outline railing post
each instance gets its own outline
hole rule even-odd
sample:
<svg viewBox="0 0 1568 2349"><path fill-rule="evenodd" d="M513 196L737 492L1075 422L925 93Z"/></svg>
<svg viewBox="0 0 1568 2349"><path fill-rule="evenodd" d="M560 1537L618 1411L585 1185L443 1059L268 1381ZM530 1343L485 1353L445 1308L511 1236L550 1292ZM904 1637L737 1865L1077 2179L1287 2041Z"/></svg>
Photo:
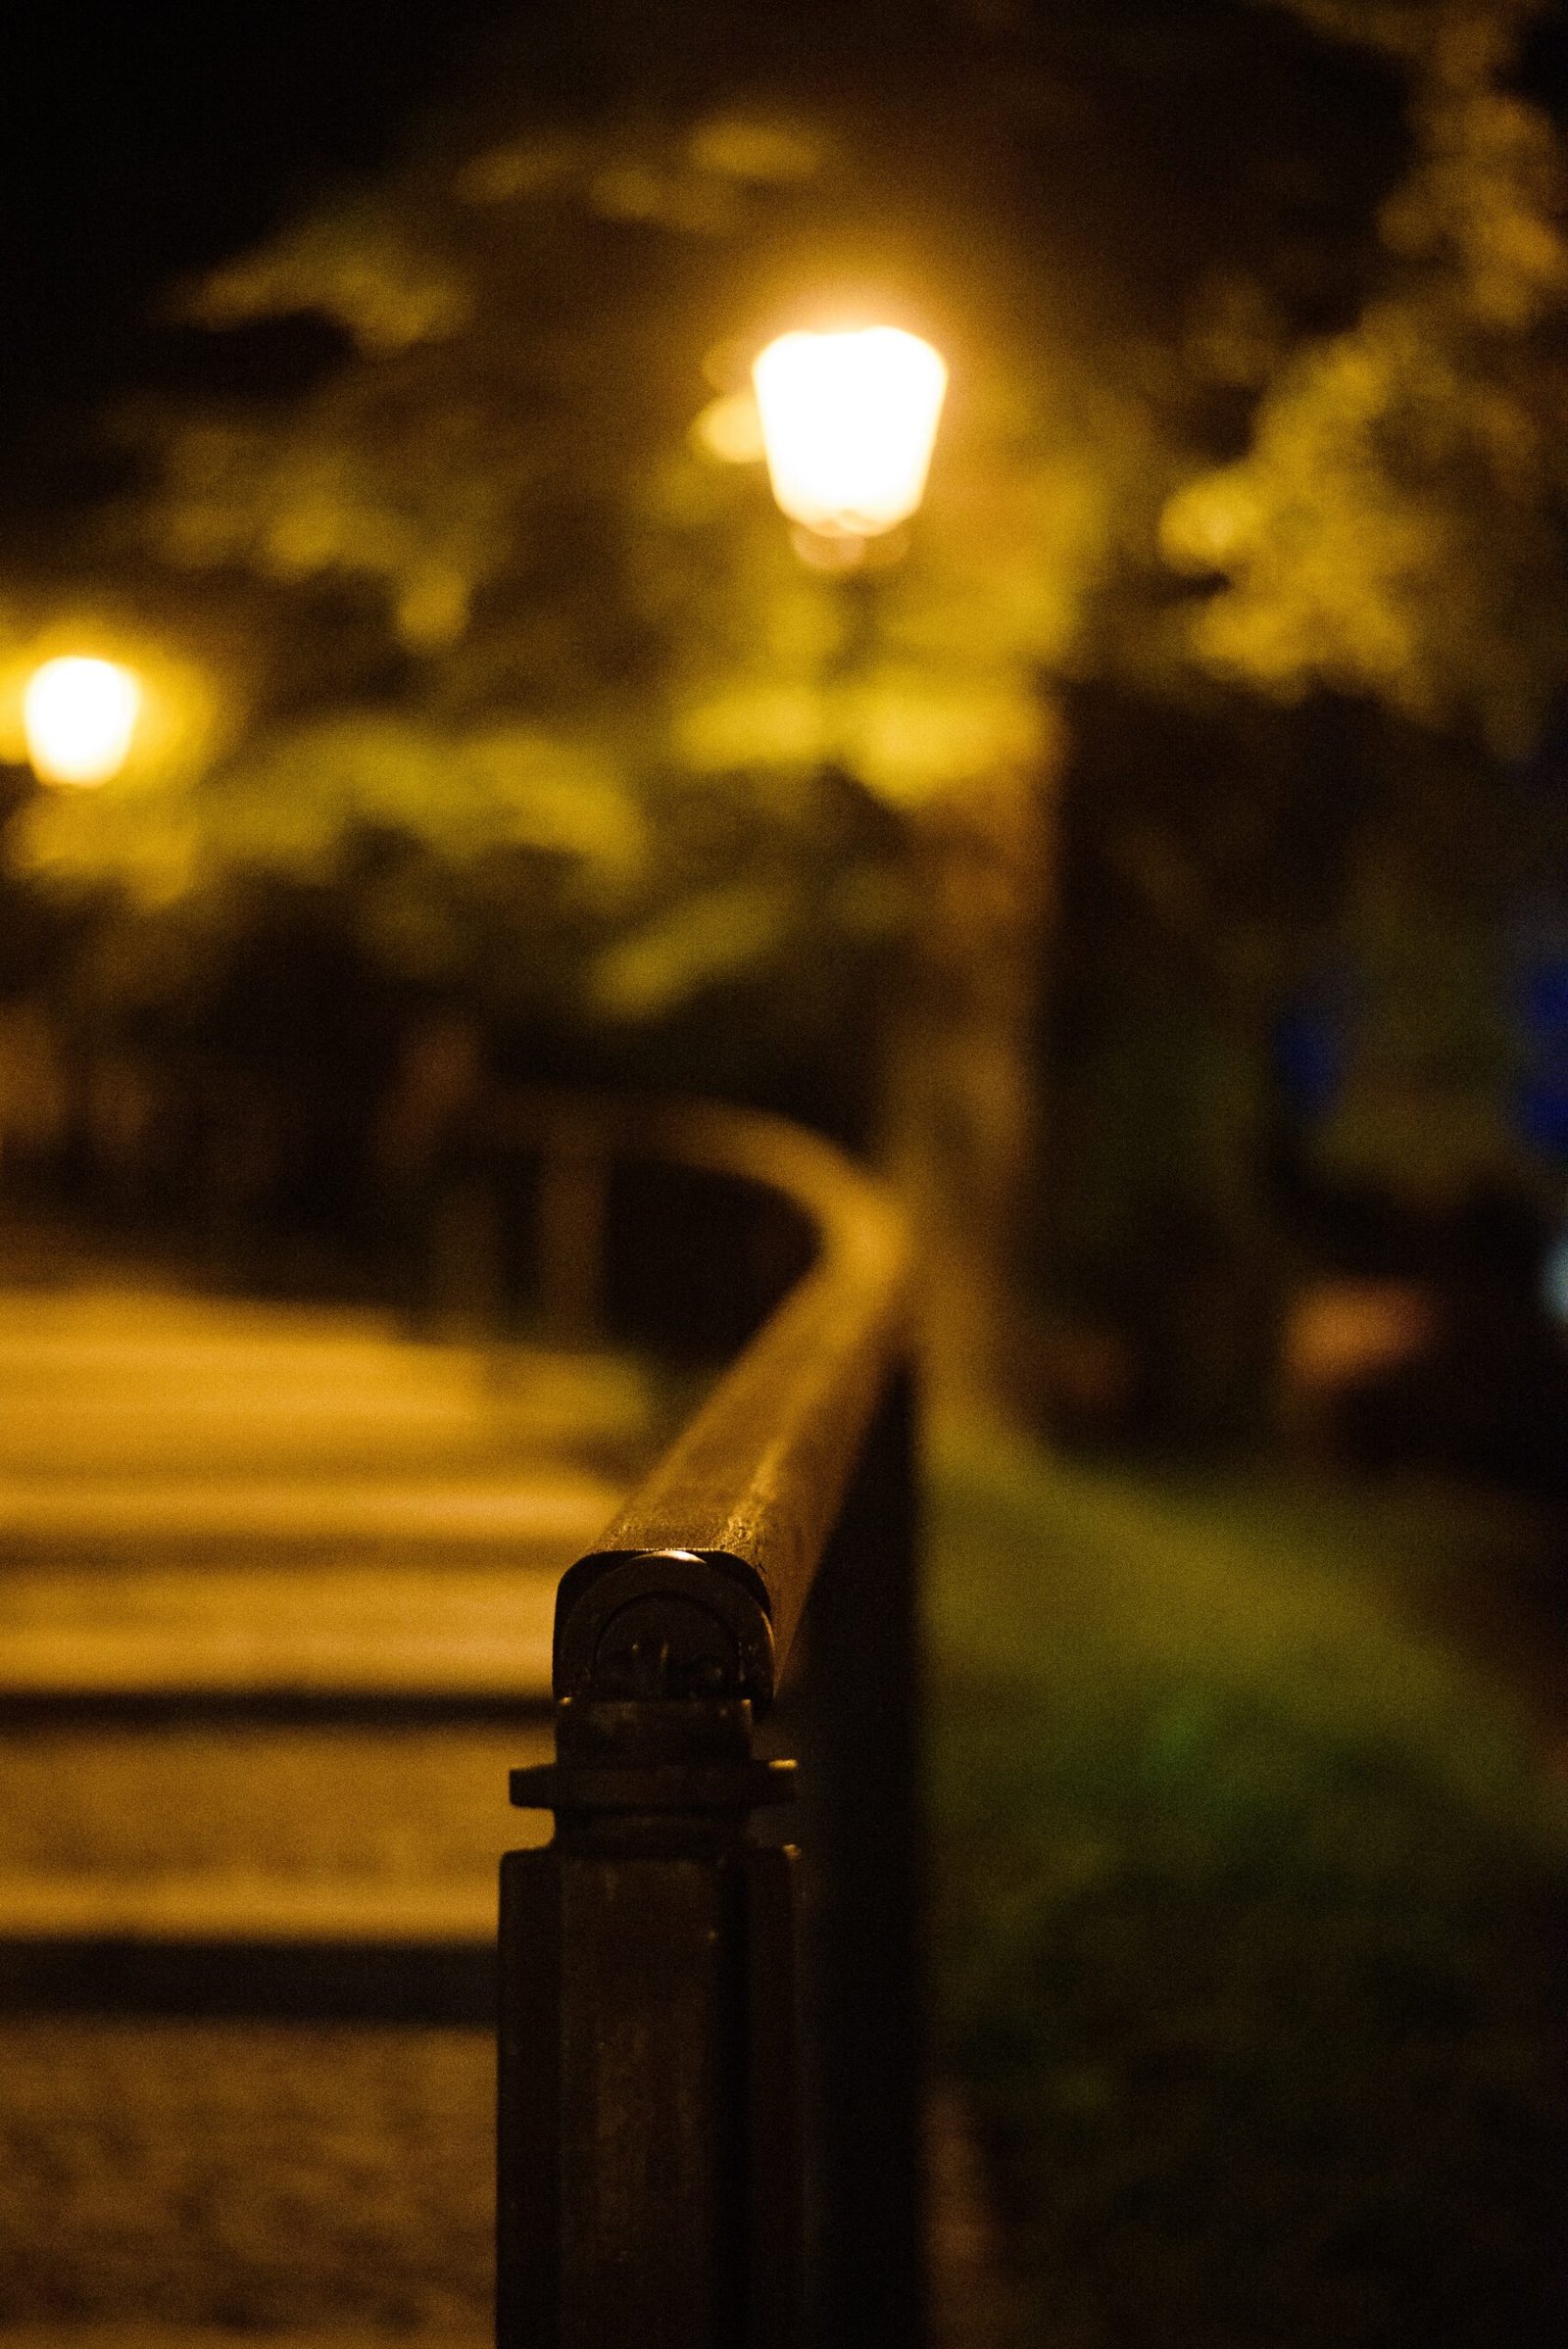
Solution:
<svg viewBox="0 0 1568 2349"><path fill-rule="evenodd" d="M815 2140L804 2168L819 2216L807 2288L810 2349L922 2349L924 2338L918 1666L909 1391L901 1364L908 1311L907 1241L896 1209L824 1143L779 1122L697 1108L652 1110L628 1136L645 1153L779 1192L816 1224L817 1253L556 1594L557 1764L514 1781L514 1799L555 1810L555 1841L504 1862L498 2320L501 2349L793 2349L801 2339L798 2243L802 2174L795 2120L791 1854L751 1842L746 1820L784 1766L751 1759L751 1711L771 1706L804 1612L808 1616L806 1720L814 1782L808 1968ZM595 1218L547 1178L540 1226L587 1265ZM624 1117L604 1127L606 1150L627 1140Z"/></svg>
<svg viewBox="0 0 1568 2349"><path fill-rule="evenodd" d="M542 1326L549 1342L560 1346L587 1346L603 1333L609 1164L602 1126L587 1114L564 1108L553 1113L546 1130L539 1171L535 1238Z"/></svg>
<svg viewBox="0 0 1568 2349"><path fill-rule="evenodd" d="M746 1835L750 1809L788 1793L794 1765L751 1759L751 1704L743 1699L572 1698L558 1706L558 1763L514 1774L514 1800L556 1811L552 1844L506 1855L502 1873L497 2349L800 2349L799 2178L792 1851L756 1846Z"/></svg>
<svg viewBox="0 0 1568 2349"><path fill-rule="evenodd" d="M814 2349L921 2349L927 2337L923 2135L924 2101L921 1670L916 1555L913 1390L908 1371L899 1371L886 1390L814 1586L807 1618L801 1729L812 1775L803 1827L812 1888L807 1962L808 2140L812 2147L810 2336Z"/></svg>

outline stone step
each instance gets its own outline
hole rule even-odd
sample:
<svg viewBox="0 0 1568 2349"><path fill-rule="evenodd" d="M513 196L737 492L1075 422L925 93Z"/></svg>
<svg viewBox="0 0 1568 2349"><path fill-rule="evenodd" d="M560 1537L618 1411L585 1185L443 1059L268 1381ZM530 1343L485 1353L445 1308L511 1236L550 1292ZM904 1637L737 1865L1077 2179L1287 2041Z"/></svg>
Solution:
<svg viewBox="0 0 1568 2349"><path fill-rule="evenodd" d="M570 1538L533 1543L501 1563L379 1564L50 1570L23 1567L0 1572L0 1705L216 1698L270 1700L293 1696L360 1701L387 1698L504 1703L542 1699L548 1691L555 1592L560 1574L591 1542L611 1512L596 1505L573 1518Z"/></svg>
<svg viewBox="0 0 1568 2349"><path fill-rule="evenodd" d="M548 1758L550 1643L556 1581L611 1518L654 1426L647 1384L634 1364L530 1351L407 1346L386 1318L230 1304L108 1285L0 1299L0 2349L231 2349L260 2330L342 2349L411 2334L430 2349L468 2349L488 2335L492 2287L495 1921L500 1853L549 1833L548 1819L510 1807L508 1770Z"/></svg>
<svg viewBox="0 0 1568 2349"><path fill-rule="evenodd" d="M514 1471L540 1463L641 1460L649 1450L645 1425L627 1414L557 1395L544 1405L480 1416L464 1408L445 1415L371 1413L357 1401L327 1414L300 1408L291 1400L218 1412L203 1398L160 1400L95 1416L78 1404L46 1411L6 1404L0 1447L0 1475L11 1481L295 1475L324 1480L334 1474L422 1477Z"/></svg>
<svg viewBox="0 0 1568 2349"><path fill-rule="evenodd" d="M0 1477L212 1473L444 1468L649 1447L658 1438L659 1403L645 1366L630 1356L520 1345L468 1346L413 1344L388 1314L240 1303L111 1287L28 1296L0 1293Z"/></svg>
<svg viewBox="0 0 1568 2349"><path fill-rule="evenodd" d="M501 1850L544 1835L549 1823L509 1806L508 1769L548 1756L549 1718L514 1701L509 1719L360 1722L64 1714L0 1731L0 2326L151 2330L188 2349L190 2332L479 2336L490 2319L496 1883Z"/></svg>
<svg viewBox="0 0 1568 2349"><path fill-rule="evenodd" d="M292 1948L345 1942L375 1947L495 1941L495 1884L483 1876L421 1881L262 1876L234 1868L131 1880L127 1877L0 1875L0 1938L22 1942L180 1942L191 1947L229 1947L240 1942L289 1942ZM518 1832L512 1844L531 1839Z"/></svg>
<svg viewBox="0 0 1568 2349"><path fill-rule="evenodd" d="M28 1894L34 1915L66 1917L67 1884L84 1909L95 1902L106 1921L187 1899L188 1930L210 1931L222 1885L241 1903L236 1915L253 1930L268 1886L287 1886L289 1931L299 1931L299 1902L394 1899L412 1885L480 1884L491 1893L501 1851L528 1838L539 1814L517 1812L509 1802L508 1770L549 1758L550 1719L542 1704L498 1718L449 1721L78 1720L0 1724L0 1884Z"/></svg>
<svg viewBox="0 0 1568 2349"><path fill-rule="evenodd" d="M623 1494L620 1484L580 1471L516 1468L508 1478L265 1477L24 1478L0 1476L0 1570L11 1561L121 1560L295 1556L321 1565L344 1552L412 1560L428 1555L515 1557L532 1566L559 1556L562 1570L605 1526Z"/></svg>
<svg viewBox="0 0 1568 2349"><path fill-rule="evenodd" d="M145 1877L0 1874L0 1941L19 1944L142 1944L208 1949L268 1944L297 1948L351 1944L368 1947L490 1945L496 1935L497 1892L493 1876L455 1876L448 1879L315 1879L269 1876L232 1868L203 1872L153 1874ZM520 1819L511 1845L540 1840Z"/></svg>
<svg viewBox="0 0 1568 2349"><path fill-rule="evenodd" d="M509 1770L550 1759L553 1730L546 1705L513 1705L492 1718L333 1720L57 1718L0 1729L0 1773L9 1792L0 1816L0 2011L318 2016L467 2022L493 2019L498 1867L503 1850L546 1839L549 1819L509 1805Z"/></svg>

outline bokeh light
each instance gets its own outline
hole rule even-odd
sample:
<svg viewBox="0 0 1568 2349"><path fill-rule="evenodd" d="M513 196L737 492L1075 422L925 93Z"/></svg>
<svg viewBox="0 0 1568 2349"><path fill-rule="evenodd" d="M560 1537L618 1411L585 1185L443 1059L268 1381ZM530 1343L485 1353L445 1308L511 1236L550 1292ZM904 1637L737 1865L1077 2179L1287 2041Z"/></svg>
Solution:
<svg viewBox="0 0 1568 2349"><path fill-rule="evenodd" d="M708 455L724 464L743 465L760 462L765 454L760 418L753 391L749 388L723 395L710 402L695 420L694 431L699 446Z"/></svg>
<svg viewBox="0 0 1568 2349"><path fill-rule="evenodd" d="M48 661L34 672L24 691L23 709L27 754L36 775L45 782L80 786L101 784L119 772L127 759L142 703L142 690L135 673L119 663L91 657L66 656Z"/></svg>
<svg viewBox="0 0 1568 2349"><path fill-rule="evenodd" d="M946 363L930 345L902 329L882 326L831 333L791 332L771 343L755 362L754 379L773 495L788 517L824 536L872 537L893 529L916 511L922 498L947 384Z"/></svg>

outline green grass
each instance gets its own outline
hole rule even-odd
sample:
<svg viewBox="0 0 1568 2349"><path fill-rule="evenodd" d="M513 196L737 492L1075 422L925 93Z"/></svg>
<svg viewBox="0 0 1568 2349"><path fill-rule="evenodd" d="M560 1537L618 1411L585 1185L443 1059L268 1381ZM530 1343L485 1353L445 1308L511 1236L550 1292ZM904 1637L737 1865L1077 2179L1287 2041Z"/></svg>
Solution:
<svg viewBox="0 0 1568 2349"><path fill-rule="evenodd" d="M1494 1575L1543 1571L1539 1528L1446 1494L1314 1495L1255 1479L1189 1487L1060 1465L1019 1444L947 1456L931 1493L939 2015L943 2058L970 2086L1036 2313L1031 2339L1054 2349L1381 2349L1568 2340L1563 2182L1568 2174L1568 2107L1562 2095L1566 1807L1529 1717L1431 1625L1450 1596Z"/></svg>

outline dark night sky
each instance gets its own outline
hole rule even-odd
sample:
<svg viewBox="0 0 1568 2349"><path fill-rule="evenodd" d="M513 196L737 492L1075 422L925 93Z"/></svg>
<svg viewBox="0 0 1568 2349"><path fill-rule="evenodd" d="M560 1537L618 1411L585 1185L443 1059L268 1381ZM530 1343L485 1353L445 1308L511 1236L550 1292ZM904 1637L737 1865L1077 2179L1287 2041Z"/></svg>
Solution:
<svg viewBox="0 0 1568 2349"><path fill-rule="evenodd" d="M0 471L27 465L29 450L51 441L60 410L89 404L126 376L162 284L256 238L311 188L385 157L493 19L507 13L501 0L447 0L400 9L366 0L279 0L194 12L126 0L62 0L33 12L26 36L10 35L0 107Z"/></svg>

